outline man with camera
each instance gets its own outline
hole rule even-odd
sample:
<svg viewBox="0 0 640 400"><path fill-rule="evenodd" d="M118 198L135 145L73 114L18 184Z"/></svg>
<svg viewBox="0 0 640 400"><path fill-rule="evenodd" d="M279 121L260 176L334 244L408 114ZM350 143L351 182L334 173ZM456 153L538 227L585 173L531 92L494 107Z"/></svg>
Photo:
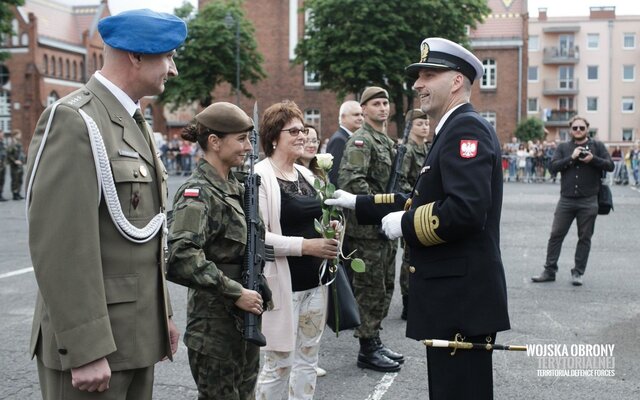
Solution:
<svg viewBox="0 0 640 400"><path fill-rule="evenodd" d="M589 124L585 118L576 115L569 122L572 140L559 144L548 168L552 175L561 172L561 195L556 208L547 250L546 262L542 274L531 278L533 282L549 282L554 281L558 267L557 263L559 258L563 241L574 219L577 223L578 239L575 255L574 267L571 271L573 286L582 286L582 277L586 269L596 217L598 212L598 195L603 171L613 171L614 165L610 156L603 143L590 139L588 130Z"/></svg>

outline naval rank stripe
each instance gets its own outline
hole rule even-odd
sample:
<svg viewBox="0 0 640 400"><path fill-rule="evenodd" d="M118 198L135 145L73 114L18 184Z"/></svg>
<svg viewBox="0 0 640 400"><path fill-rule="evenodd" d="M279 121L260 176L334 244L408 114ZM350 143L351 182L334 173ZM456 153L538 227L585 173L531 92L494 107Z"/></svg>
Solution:
<svg viewBox="0 0 640 400"><path fill-rule="evenodd" d="M377 204L393 204L394 202L394 194L377 194L375 195L374 196L374 203Z"/></svg>
<svg viewBox="0 0 640 400"><path fill-rule="evenodd" d="M433 210L434 202L433 202L417 208L414 217L414 226L418 240L425 246L430 246L445 243L434 231L439 227L439 217L432 214Z"/></svg>

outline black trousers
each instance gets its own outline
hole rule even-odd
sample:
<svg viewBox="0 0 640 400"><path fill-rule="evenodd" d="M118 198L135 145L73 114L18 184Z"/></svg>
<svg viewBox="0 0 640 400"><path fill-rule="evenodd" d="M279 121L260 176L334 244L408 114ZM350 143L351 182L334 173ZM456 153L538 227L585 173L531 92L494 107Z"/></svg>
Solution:
<svg viewBox="0 0 640 400"><path fill-rule="evenodd" d="M428 384L429 388L429 400L493 400L492 355L492 351L478 350L468 350L458 349L452 357L452 349L427 347ZM482 335L465 338L464 342L487 343L487 337L490 337L490 342L495 343L496 333ZM446 338L452 341L453 338Z"/></svg>

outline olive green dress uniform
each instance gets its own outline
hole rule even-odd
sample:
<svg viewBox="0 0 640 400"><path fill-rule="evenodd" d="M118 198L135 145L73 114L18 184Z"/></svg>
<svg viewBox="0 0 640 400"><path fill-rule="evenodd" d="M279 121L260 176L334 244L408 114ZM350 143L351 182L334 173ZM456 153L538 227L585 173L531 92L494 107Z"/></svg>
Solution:
<svg viewBox="0 0 640 400"><path fill-rule="evenodd" d="M357 250L357 256L363 259L367 267L365 273L354 273L353 282L354 292L359 308L361 324L355 331L355 336L363 339L378 337L382 320L387 316L394 288L395 274L395 259L397 242L382 237L378 226L359 225L353 212L348 212L345 232L351 250ZM391 172L392 164L395 155L394 142L385 133L377 131L366 121L361 128L353 134L346 144L338 179L339 187L346 191L356 194L371 194L384 193Z"/></svg>
<svg viewBox="0 0 640 400"><path fill-rule="evenodd" d="M170 225L169 241L170 251L168 279L179 284L189 287L188 294L187 326L184 341L189 350L189 360L193 376L197 384L201 399L239 400L253 398L259 367L259 347L245 341L242 336L243 314L234 304L241 294L242 264L247 238L247 229L243 204L244 187L231 173L227 181L221 178L216 170L202 158L191 176L176 193Z"/></svg>
<svg viewBox="0 0 640 400"><path fill-rule="evenodd" d="M12 138L11 144L7 149L7 158L10 169L11 183L11 191L12 191L14 200L18 198L22 198L20 194L23 181L24 169L25 155L21 141L14 138Z"/></svg>
<svg viewBox="0 0 640 400"><path fill-rule="evenodd" d="M38 357L41 387L45 398L84 399L96 394L72 389L70 377L62 378L72 368L106 357L112 372L133 370L146 371L148 387L138 398L151 398L154 364L166 357L172 358L168 328L168 319L171 313L165 279L161 232L146 243L134 243L123 237L114 224L105 203L104 194L100 197L95 164L86 125L79 112L83 110L95 121L103 139L123 215L136 227L142 228L157 214L164 211L166 199L166 172L153 147L153 142L139 128L124 106L93 76L84 87L61 99L54 116L32 185L28 211L30 252L39 289L35 308L31 340L31 354ZM30 177L52 107L40 116L29 150L27 170ZM110 394L116 396L115 391L128 386L115 384L119 376L112 374Z"/></svg>
<svg viewBox="0 0 640 400"><path fill-rule="evenodd" d="M410 193L414 185L417 180L427 155L427 148L426 144L417 144L414 140L409 139L406 146L407 150L401 166L401 173L399 183L400 192L405 193ZM409 249L405 245L399 279L402 296L408 296L409 288L408 279L409 281Z"/></svg>

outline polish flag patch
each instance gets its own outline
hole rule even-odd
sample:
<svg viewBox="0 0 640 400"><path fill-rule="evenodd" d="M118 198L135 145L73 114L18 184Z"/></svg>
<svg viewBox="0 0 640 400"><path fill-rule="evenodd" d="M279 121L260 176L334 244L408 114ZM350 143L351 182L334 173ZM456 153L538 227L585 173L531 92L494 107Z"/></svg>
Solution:
<svg viewBox="0 0 640 400"><path fill-rule="evenodd" d="M354 140L354 145L359 148L360 148L364 146L364 141L362 140Z"/></svg>
<svg viewBox="0 0 640 400"><path fill-rule="evenodd" d="M199 197L200 188L189 188L184 190L183 197Z"/></svg>
<svg viewBox="0 0 640 400"><path fill-rule="evenodd" d="M476 140L461 140L460 143L460 156L463 158L473 158L477 156L478 141Z"/></svg>

